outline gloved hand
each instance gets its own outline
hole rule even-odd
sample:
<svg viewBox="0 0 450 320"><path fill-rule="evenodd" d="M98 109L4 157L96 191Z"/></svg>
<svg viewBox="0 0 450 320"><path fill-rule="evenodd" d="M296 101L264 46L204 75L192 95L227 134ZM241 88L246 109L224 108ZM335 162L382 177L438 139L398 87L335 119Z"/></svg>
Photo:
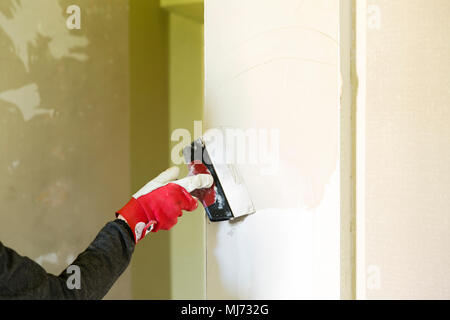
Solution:
<svg viewBox="0 0 450 320"><path fill-rule="evenodd" d="M198 174L193 176L189 176L179 180L175 180L179 174L179 167L171 167L152 180L139 190L125 206L116 213L119 217L123 217L130 227L133 232L136 243L144 237L150 232L156 232L159 230L170 230L177 222L178 217L182 216L182 210L192 211L196 209L198 205L197 200L189 193L197 189L208 188L213 184L213 177L209 174Z"/></svg>

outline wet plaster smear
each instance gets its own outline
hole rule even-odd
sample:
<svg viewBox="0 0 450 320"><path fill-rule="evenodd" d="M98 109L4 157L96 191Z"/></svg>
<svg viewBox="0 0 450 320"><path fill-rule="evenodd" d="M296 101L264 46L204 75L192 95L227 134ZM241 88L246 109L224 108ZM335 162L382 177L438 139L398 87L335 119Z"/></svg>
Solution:
<svg viewBox="0 0 450 320"><path fill-rule="evenodd" d="M256 165L240 165L240 170L248 186L257 212L232 222L208 223L207 228L207 298L340 298L340 232L339 112L338 63L338 23L339 7L337 1L287 0L283 1L235 0L224 1L210 0L205 2L205 123L207 128L224 127L278 130L280 139L277 148L279 155L277 170L264 171L263 159Z"/></svg>

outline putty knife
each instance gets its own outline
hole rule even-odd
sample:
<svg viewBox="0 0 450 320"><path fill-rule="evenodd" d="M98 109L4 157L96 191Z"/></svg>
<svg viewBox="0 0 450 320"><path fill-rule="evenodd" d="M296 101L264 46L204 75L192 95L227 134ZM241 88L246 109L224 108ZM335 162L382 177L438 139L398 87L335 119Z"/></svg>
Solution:
<svg viewBox="0 0 450 320"><path fill-rule="evenodd" d="M255 211L250 195L244 181L237 168L234 164L226 163L210 157L209 148L216 150L213 142L205 143L203 137L192 142L192 144L183 149L183 154L189 169L189 175L193 175L201 173L210 173L214 179L214 184L210 188L204 189L198 189L190 193L194 196L202 203L209 218L212 222L229 220L238 217L254 213Z"/></svg>

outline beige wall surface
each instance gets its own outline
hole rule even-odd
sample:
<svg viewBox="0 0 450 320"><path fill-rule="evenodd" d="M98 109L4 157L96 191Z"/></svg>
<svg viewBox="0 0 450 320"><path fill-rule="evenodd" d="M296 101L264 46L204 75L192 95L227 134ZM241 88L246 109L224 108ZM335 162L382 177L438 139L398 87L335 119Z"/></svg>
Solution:
<svg viewBox="0 0 450 320"><path fill-rule="evenodd" d="M172 140L171 144L172 148L181 142L185 145L189 145L194 138L194 121L198 121L200 127L203 116L203 23L181 15L176 12L170 14L169 26L169 126ZM176 227L170 230L171 282L171 299L205 299L205 270L206 266L205 247L205 213L203 208L200 204L194 212L185 212ZM178 129L189 131L191 137L183 142L177 134ZM187 166L183 164L180 167L180 178L188 173ZM170 165L178 164L179 157L170 160Z"/></svg>
<svg viewBox="0 0 450 320"><path fill-rule="evenodd" d="M134 193L168 167L170 151L169 145L168 64L168 14L160 8L158 1L139 0L130 2L130 118L131 123L130 134L131 189ZM158 232L140 242L136 249L131 263L133 294L134 299L171 299L170 236L169 232Z"/></svg>
<svg viewBox="0 0 450 320"><path fill-rule="evenodd" d="M135 192L147 182L169 166L180 165L180 178L187 173L186 165L178 162L173 163L171 157L171 148L178 144L178 140L171 142L171 133L178 129L193 131L194 121L202 119L203 91L203 58L202 54L203 36L202 23L185 12L202 14L202 4L196 0L194 5L189 1L151 1L144 0L130 2L130 70L131 120L131 172L132 188ZM138 245L132 260L133 298L138 299L201 299L205 297L205 266L204 211L201 206L193 213L186 212L173 229L152 234ZM192 138L188 138L184 143L189 144ZM192 5L196 8L193 12Z"/></svg>
<svg viewBox="0 0 450 320"><path fill-rule="evenodd" d="M40 263L49 272L59 274L82 251L86 248L107 221L113 220L115 211L127 201L130 193L129 178L128 25L128 1L115 0L75 1L81 10L81 30L69 30L65 24L69 15L65 11L74 1L37 0L0 1L0 197L1 207L0 224L1 242ZM130 275L127 271L109 293L108 298L131 298Z"/></svg>
<svg viewBox="0 0 450 320"><path fill-rule="evenodd" d="M359 67L360 99L357 109L365 117L358 120L358 166L363 169L359 178L360 184L357 190L357 200L361 206L358 215L358 264L362 267L358 273L358 298L378 299L383 298L450 298L450 216L449 212L450 198L448 191L450 187L450 107L450 2L446 0L410 0L396 1L360 1L357 19L366 23L359 24L357 46L358 50L357 59L364 61Z"/></svg>
<svg viewBox="0 0 450 320"><path fill-rule="evenodd" d="M283 1L233 0L226 1L210 0L205 2L205 124L207 128L224 127L256 130L262 132L257 150L251 151L258 159L255 163L239 165L257 211L252 215L231 222L207 223L207 297L212 299L235 298L340 298L340 176L339 153L339 49L338 42L339 2L331 0L310 1L290 0ZM264 137L264 130L275 137L270 143ZM247 144L246 159L250 158L251 144Z"/></svg>

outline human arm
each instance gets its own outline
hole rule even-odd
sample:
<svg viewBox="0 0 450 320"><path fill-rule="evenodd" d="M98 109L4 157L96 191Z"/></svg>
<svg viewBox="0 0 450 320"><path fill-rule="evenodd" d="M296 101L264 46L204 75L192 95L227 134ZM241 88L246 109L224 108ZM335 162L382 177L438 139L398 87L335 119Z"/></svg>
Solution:
<svg viewBox="0 0 450 320"><path fill-rule="evenodd" d="M85 251L80 254L71 265L58 276L48 273L38 264L29 258L21 256L16 252L0 243L0 299L99 299L103 298L128 265L135 247L135 243L130 229L124 221L118 219L105 225ZM80 288L75 288L67 283L69 279L73 274L71 266L79 267Z"/></svg>

